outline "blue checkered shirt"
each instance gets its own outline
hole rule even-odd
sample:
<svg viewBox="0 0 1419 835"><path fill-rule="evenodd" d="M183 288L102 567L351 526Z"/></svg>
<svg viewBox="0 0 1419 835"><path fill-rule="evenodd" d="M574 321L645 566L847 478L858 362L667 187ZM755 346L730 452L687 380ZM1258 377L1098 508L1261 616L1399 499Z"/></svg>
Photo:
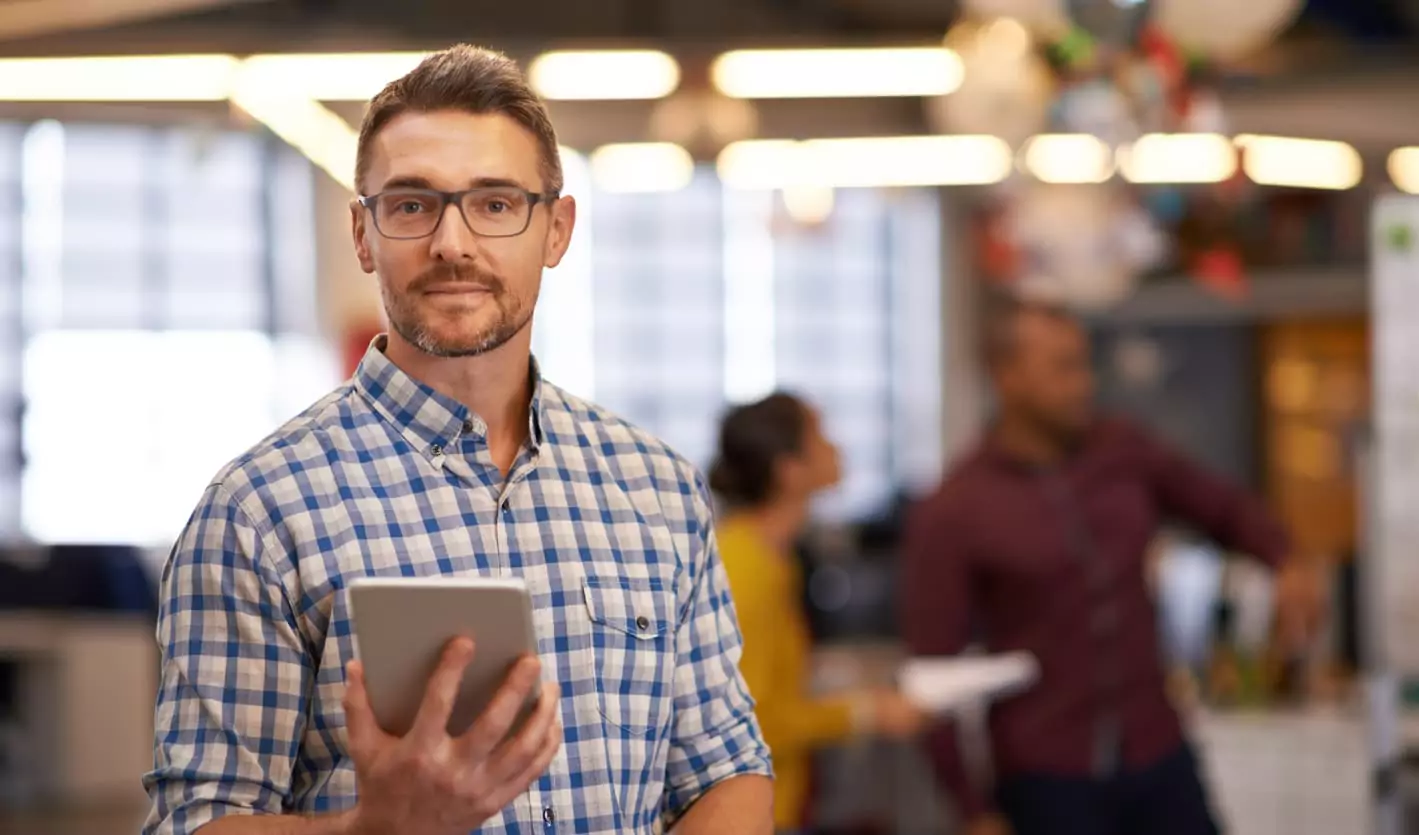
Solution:
<svg viewBox="0 0 1419 835"><path fill-rule="evenodd" d="M385 357L377 340L350 381L220 472L202 498L166 564L157 637L163 654L153 770L144 778L152 803L145 834L187 835L214 818L231 814L323 813L349 809L358 795L341 703L352 635L344 587L362 575L520 576L531 589L544 674L560 683L565 744L548 771L480 833L661 833L712 785L738 774L769 774L769 759L738 664L741 642L724 572L719 562L704 482L692 466L648 434L535 377L529 442L504 480L489 454L485 424L465 407L412 380Z"/></svg>

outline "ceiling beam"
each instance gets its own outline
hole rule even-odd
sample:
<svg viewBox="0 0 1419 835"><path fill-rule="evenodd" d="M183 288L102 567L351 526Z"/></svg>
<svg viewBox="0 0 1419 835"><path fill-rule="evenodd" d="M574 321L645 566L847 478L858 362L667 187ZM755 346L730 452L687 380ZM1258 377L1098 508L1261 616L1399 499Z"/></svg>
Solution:
<svg viewBox="0 0 1419 835"><path fill-rule="evenodd" d="M267 0L11 0L0 5L0 40L21 39L65 31L92 29L207 10L212 8L240 3L265 2Z"/></svg>

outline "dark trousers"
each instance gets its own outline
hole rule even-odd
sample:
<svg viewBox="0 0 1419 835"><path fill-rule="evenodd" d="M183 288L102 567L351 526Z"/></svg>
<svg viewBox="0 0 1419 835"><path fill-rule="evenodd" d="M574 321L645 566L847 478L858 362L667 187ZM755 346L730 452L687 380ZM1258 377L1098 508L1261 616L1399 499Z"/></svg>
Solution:
<svg viewBox="0 0 1419 835"><path fill-rule="evenodd" d="M1213 816L1200 778L1196 756L1186 745L1146 769L1127 770L1109 779L1021 776L1004 780L997 790L999 806L1013 828L1013 835L1219 835L1220 830Z"/></svg>

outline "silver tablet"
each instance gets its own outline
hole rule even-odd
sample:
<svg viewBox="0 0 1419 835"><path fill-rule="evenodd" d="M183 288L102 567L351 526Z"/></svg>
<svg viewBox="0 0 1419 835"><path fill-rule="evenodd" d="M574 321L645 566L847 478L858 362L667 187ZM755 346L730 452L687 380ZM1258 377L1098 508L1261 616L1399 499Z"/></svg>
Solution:
<svg viewBox="0 0 1419 835"><path fill-rule="evenodd" d="M362 577L351 581L348 588L356 655L363 663L370 703L378 723L388 733L401 737L411 729L431 677L449 640L463 635L474 639L476 646L473 660L467 668L447 728L451 736L463 733L481 714L505 680L512 666L525 655L538 653L529 594L523 580L514 578ZM540 686L534 689L512 729L515 733L535 708Z"/></svg>

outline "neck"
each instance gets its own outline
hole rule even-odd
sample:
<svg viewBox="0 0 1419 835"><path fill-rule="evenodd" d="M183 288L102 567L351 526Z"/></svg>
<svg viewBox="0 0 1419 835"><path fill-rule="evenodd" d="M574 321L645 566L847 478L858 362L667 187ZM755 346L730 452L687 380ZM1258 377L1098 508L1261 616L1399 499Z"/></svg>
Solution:
<svg viewBox="0 0 1419 835"><path fill-rule="evenodd" d="M529 413L532 389L529 372L530 356L530 328L524 328L510 340L492 351L472 357L437 357L418 349L391 330L385 352L388 359L411 377L467 407L486 423L489 446L494 459L505 474L528 437Z"/></svg>
<svg viewBox="0 0 1419 835"><path fill-rule="evenodd" d="M1042 466L1052 466L1063 460L1068 452L1066 445L1056 436L1041 429L1035 422L1024 419L1017 415L1002 414L992 432L994 441L1011 456L1027 463Z"/></svg>
<svg viewBox="0 0 1419 835"><path fill-rule="evenodd" d="M742 510L739 514L748 521L774 550L780 553L790 553L807 520L809 504L807 498L785 497L772 500L762 505Z"/></svg>

